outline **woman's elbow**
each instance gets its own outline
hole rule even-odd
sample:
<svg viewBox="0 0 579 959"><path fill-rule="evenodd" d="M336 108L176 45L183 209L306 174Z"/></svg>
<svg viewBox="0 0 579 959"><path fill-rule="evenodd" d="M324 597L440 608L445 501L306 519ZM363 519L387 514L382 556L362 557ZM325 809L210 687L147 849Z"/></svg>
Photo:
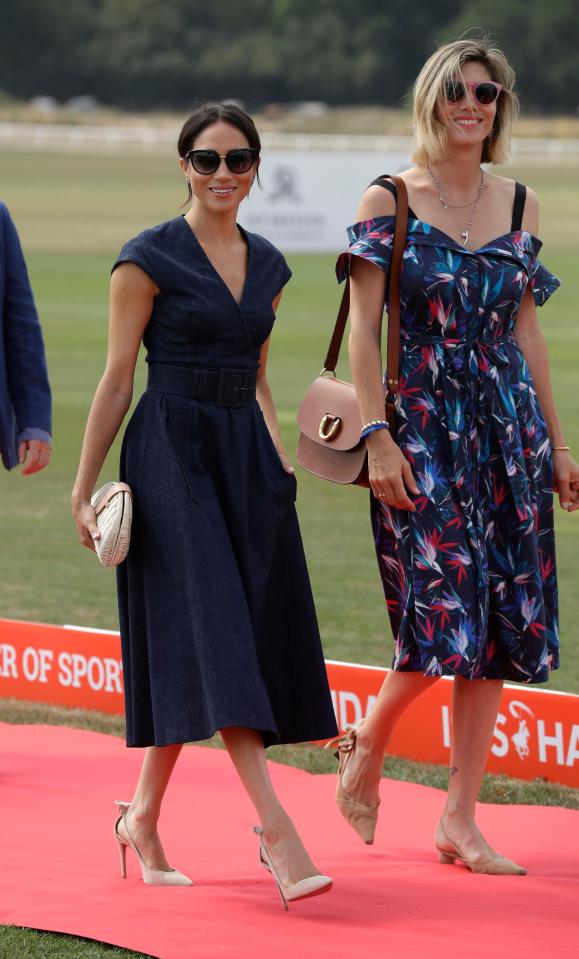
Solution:
<svg viewBox="0 0 579 959"><path fill-rule="evenodd" d="M380 333L369 327L361 327L356 326L351 329L348 339L348 348L350 356L364 352L380 350Z"/></svg>
<svg viewBox="0 0 579 959"><path fill-rule="evenodd" d="M99 392L105 394L108 400L117 407L127 410L132 402L133 390L133 377L121 374L117 371L113 371L106 369L102 377L99 386Z"/></svg>

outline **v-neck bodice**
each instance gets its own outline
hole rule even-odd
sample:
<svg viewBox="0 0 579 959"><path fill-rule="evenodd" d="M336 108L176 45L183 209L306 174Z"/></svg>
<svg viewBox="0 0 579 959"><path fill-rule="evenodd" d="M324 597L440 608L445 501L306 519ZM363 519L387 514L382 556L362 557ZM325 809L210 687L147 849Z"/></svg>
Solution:
<svg viewBox="0 0 579 959"><path fill-rule="evenodd" d="M113 266L113 270L123 262L133 262L148 274L159 289L143 339L148 362L174 363L199 367L253 369L257 366L261 347L271 332L274 321L272 302L292 274L281 252L260 235L242 231L249 250L247 273L240 301L236 301L231 291L205 252L191 228L181 215L143 232L125 244Z"/></svg>
<svg viewBox="0 0 579 959"><path fill-rule="evenodd" d="M217 276L221 281L231 296L238 308L241 308L247 286L248 279L251 266L251 246L248 235L244 229L237 223L237 229L243 240L246 247L247 257L245 275L239 299L236 298L231 288L213 262L193 229L188 222L184 215L182 220L192 236L194 244L205 258Z"/></svg>

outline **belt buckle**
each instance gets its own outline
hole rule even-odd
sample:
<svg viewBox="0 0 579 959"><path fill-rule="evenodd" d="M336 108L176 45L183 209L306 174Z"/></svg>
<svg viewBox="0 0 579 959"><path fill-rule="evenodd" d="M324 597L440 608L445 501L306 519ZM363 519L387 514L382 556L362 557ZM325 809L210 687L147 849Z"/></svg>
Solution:
<svg viewBox="0 0 579 959"><path fill-rule="evenodd" d="M216 405L222 407L241 408L243 404L242 396L243 380L243 374L234 372L227 369L220 369L217 390Z"/></svg>

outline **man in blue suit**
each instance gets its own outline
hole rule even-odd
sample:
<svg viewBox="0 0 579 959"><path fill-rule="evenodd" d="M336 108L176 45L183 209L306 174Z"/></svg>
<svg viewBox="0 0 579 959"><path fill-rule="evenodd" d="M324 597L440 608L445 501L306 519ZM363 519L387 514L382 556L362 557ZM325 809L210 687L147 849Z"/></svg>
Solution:
<svg viewBox="0 0 579 959"><path fill-rule="evenodd" d="M27 475L38 471L47 465L51 450L51 396L47 373L43 338L18 234L6 206L0 202L0 453L6 470L24 463L23 475Z"/></svg>

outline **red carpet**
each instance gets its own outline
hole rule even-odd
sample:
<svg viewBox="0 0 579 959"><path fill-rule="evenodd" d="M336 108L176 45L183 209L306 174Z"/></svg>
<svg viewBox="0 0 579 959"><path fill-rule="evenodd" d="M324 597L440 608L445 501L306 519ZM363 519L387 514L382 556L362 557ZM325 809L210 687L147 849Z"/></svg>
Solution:
<svg viewBox="0 0 579 959"><path fill-rule="evenodd" d="M171 889L143 886L134 856L129 853L129 879L120 879L117 850L112 838L113 798L130 799L142 752L128 749L117 738L65 728L0 725L2 756L0 771L0 922L75 934L142 951L164 959L228 957L234 959L400 959L460 955L474 959L544 959L546 953L564 959L579 955L579 812L537 807L480 806L480 824L494 845L528 867L528 877L475 877L461 867L438 865L430 838L444 797L436 790L392 781L383 782L381 819L374 848L363 847L333 807L334 777L316 776L276 764L271 773L320 869L335 878L332 893L293 905L284 913L272 882L259 864L253 814L224 751L190 747L184 751L170 787L162 820L162 835L171 862L195 879L195 887Z"/></svg>

